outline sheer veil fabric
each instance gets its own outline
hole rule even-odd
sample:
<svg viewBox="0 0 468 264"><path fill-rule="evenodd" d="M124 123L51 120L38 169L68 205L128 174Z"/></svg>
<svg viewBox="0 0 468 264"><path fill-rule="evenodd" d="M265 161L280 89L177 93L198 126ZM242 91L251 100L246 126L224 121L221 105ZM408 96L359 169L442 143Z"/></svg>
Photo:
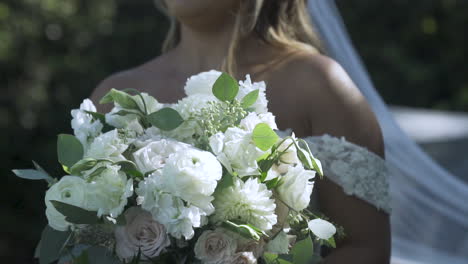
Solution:
<svg viewBox="0 0 468 264"><path fill-rule="evenodd" d="M363 65L350 40L334 0L308 0L308 7L313 21L324 43L328 54L342 65L367 99L378 119L384 136L386 152L386 158L389 169L390 191L392 211L391 221L392 227L392 263L468 263L468 185L442 168L423 152L400 128L393 118L387 107L375 89Z"/></svg>

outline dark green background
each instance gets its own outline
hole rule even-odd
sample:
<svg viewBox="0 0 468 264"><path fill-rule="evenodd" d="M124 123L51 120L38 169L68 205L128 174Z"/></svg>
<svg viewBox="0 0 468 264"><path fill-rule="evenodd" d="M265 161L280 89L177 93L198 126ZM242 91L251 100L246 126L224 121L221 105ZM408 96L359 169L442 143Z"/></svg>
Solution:
<svg viewBox="0 0 468 264"><path fill-rule="evenodd" d="M0 5L0 165L0 174L2 178L0 230L0 256L20 256L27 262L39 237L41 229L46 223L43 200L46 184L42 182L32 182L15 178L10 169L31 167L30 160L35 160L53 174L60 175L60 169L56 161L55 143L57 133L70 133L70 109L77 107L83 98L87 97L99 81L112 73L141 63L159 54L160 46L167 27L167 21L155 10L152 0L1 0ZM357 49L361 54L378 89L388 103L402 105L462 111L468 111L468 82L466 62L468 58L467 38L468 16L468 0L415 0L411 1L401 0L384 1L366 0L353 1L337 0ZM17 258L10 263L19 262Z"/></svg>

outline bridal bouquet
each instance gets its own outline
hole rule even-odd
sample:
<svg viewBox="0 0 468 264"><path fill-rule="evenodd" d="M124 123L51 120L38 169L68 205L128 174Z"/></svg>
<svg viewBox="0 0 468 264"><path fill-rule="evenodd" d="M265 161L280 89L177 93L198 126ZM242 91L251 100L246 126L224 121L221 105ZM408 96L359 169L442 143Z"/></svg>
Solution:
<svg viewBox="0 0 468 264"><path fill-rule="evenodd" d="M122 263L258 263L310 263L319 257L313 255L313 242L333 246L336 227L307 210L316 173L322 175L320 162L312 154L306 143L292 135L281 139L274 131L277 127L274 116L268 111L264 83L252 83L249 76L239 83L226 73L211 71L190 77L185 86L186 97L175 104L163 104L147 94L133 89L109 91L99 103L114 103L113 110L106 114L98 113L91 100L85 99L79 108L71 111L74 135L60 134L57 143L58 159L66 174L60 178L53 178L34 162L36 169L13 170L17 176L29 179L44 179L50 184L45 197L47 224L36 251L41 263Z"/></svg>

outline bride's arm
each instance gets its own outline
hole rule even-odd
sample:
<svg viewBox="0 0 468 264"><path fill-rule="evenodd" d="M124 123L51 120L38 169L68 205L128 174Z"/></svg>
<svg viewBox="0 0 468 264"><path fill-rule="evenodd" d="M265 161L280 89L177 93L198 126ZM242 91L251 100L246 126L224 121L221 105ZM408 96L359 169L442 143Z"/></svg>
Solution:
<svg viewBox="0 0 468 264"><path fill-rule="evenodd" d="M338 137L345 137L347 141L366 148L383 158L384 148L381 132L375 117L363 97L343 69L336 62L323 56L317 55L307 57L296 63L296 67L289 67L301 87L299 91L303 98L309 98L304 102L304 108L307 108L309 122L311 126L306 134L319 135L328 134ZM336 223L344 228L347 238L337 242L337 247L325 259L325 263L329 264L356 263L362 264L389 263L390 255L390 227L388 214L378 209L373 205L358 198L345 194L342 187L327 179L317 181L317 189L321 211Z"/></svg>

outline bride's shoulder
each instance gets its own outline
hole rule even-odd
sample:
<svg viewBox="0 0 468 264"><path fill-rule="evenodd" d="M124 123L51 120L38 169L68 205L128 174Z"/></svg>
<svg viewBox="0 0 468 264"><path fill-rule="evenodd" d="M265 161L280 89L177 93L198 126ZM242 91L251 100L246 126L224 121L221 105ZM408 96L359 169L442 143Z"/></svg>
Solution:
<svg viewBox="0 0 468 264"><path fill-rule="evenodd" d="M310 134L315 135L328 134L337 137L344 137L348 141L364 147L383 157L384 152L383 141L380 127L375 116L365 98L339 63L332 59L322 54L307 52L297 52L279 69L280 73L275 75L279 82L283 82L283 87L290 87L290 90L296 94L295 98L306 112L306 117L311 125Z"/></svg>

